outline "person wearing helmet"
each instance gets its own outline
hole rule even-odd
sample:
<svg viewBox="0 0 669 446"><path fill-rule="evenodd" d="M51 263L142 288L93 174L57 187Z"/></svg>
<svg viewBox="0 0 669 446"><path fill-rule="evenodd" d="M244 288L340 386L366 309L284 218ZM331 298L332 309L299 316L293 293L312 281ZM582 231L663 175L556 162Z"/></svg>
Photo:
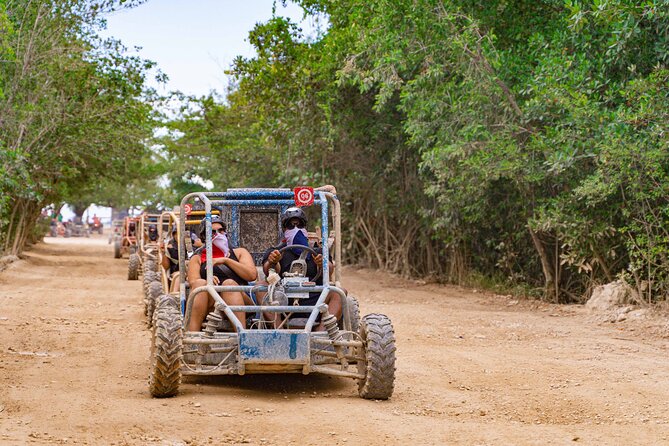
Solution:
<svg viewBox="0 0 669 446"><path fill-rule="evenodd" d="M161 255L161 265L167 272L170 279L170 293L179 289L179 282L178 251L177 230L177 226L175 223L172 228L170 239L166 241L167 245L162 239L159 243L159 251Z"/></svg>
<svg viewBox="0 0 669 446"><path fill-rule="evenodd" d="M257 278L257 271L251 254L244 248L231 246L226 235L226 226L220 216L215 215L211 217L212 243L213 281L214 285L231 286L246 285ZM214 310L214 299L205 291L199 293L195 296L191 305L191 313L187 331L200 331L203 323L208 313ZM195 255L189 260L187 278L192 290L198 287L206 285L206 249L202 249L200 255ZM243 292L222 292L221 296L228 305L252 305L253 301ZM234 312L244 327L246 325L246 312ZM206 241L206 227L203 219L200 228L200 238Z"/></svg>
<svg viewBox="0 0 669 446"><path fill-rule="evenodd" d="M300 258L302 250L298 248L286 250L281 254L280 250L286 246L295 245L309 246L307 229L308 218L302 209L298 207L289 207L281 216L281 223L284 237L279 245L268 249L263 256L263 272L268 276L270 268L275 270L282 278L284 273L290 270L292 262ZM306 275L312 281L316 276L315 285L322 285L322 274L317 274L322 267L323 261L321 248L313 247L318 254L314 256L310 254L306 257L307 270ZM336 292L330 292L325 302L328 306L330 313L340 319L342 312L341 298ZM312 292L308 299L301 299L300 305L310 306L315 304L320 296L320 292ZM315 330L320 332L324 329L321 323ZM329 262L330 273L332 271L332 262ZM320 321L320 313L317 320ZM275 320L275 325L279 321Z"/></svg>
<svg viewBox="0 0 669 446"><path fill-rule="evenodd" d="M154 242L158 240L158 233L157 228L155 224L153 224L148 226L148 237L149 241Z"/></svg>

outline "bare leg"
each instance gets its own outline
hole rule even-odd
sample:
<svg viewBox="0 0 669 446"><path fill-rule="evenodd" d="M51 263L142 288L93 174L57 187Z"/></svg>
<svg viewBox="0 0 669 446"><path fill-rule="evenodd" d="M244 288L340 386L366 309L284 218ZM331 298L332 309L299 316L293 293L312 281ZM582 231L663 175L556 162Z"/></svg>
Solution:
<svg viewBox="0 0 669 446"><path fill-rule="evenodd" d="M190 319L187 327L188 331L201 331L203 322L210 311L213 310L213 300L207 291L202 291L194 297L191 307ZM206 285L206 280L202 279L198 279L193 282L192 287L194 289L198 287Z"/></svg>
<svg viewBox="0 0 669 446"><path fill-rule="evenodd" d="M336 317L338 321L341 320L342 314L342 306L341 297L338 293L334 292L330 292L326 298L325 302L328 306L328 312ZM325 329L322 322L318 326L315 331L325 331ZM346 293L346 290L343 291Z"/></svg>
<svg viewBox="0 0 669 446"><path fill-rule="evenodd" d="M170 289L170 293L178 292L179 291L180 283L180 274L177 272L172 275Z"/></svg>
<svg viewBox="0 0 669 446"><path fill-rule="evenodd" d="M226 303L231 306L238 305L245 305L245 301L244 296L242 292L222 292L221 296ZM234 312L235 316L239 319L243 327L246 327L246 312ZM226 279L222 285L225 286L236 286L238 285L235 280L230 279Z"/></svg>

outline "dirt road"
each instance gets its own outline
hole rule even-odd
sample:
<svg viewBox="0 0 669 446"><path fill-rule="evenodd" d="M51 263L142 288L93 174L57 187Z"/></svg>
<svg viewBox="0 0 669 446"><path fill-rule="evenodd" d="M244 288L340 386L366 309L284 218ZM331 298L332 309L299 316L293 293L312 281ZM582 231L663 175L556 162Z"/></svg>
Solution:
<svg viewBox="0 0 669 446"><path fill-rule="evenodd" d="M580 307L561 307L515 300L449 287L416 284L371 271L346 270L345 286L359 296L363 314L380 311L391 316L396 330L398 350L396 389L392 400L382 402L361 400L352 380L318 376L284 375L186 379L177 398L159 400L150 398L147 385L150 334L143 323L141 281L126 281L127 260L115 260L105 238L83 239L48 239L0 275L0 444L203 445L234 444L269 445L444 445L451 444L474 445L669 445L669 363L667 339L647 328L665 323L659 319L642 322L604 323Z"/></svg>

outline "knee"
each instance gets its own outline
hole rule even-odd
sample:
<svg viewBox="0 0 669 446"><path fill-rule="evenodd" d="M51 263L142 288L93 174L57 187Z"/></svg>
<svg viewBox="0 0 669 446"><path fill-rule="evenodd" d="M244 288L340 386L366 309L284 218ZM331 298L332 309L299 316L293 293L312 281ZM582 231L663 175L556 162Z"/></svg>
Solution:
<svg viewBox="0 0 669 446"><path fill-rule="evenodd" d="M200 309L198 310L206 309L208 306L210 297L209 297L208 293L204 292L200 293L199 293L194 297L193 301L193 305L192 303L194 309Z"/></svg>
<svg viewBox="0 0 669 446"><path fill-rule="evenodd" d="M206 285L206 281L205 279L197 278L199 279L194 279L194 280L190 282L191 288L194 289Z"/></svg>
<svg viewBox="0 0 669 446"><path fill-rule="evenodd" d="M238 285L236 281L232 279L225 279L221 285L226 286L236 286Z"/></svg>
<svg viewBox="0 0 669 446"><path fill-rule="evenodd" d="M341 297L339 294L339 293L334 292L330 292L328 295L327 302L331 304L334 303L341 304Z"/></svg>

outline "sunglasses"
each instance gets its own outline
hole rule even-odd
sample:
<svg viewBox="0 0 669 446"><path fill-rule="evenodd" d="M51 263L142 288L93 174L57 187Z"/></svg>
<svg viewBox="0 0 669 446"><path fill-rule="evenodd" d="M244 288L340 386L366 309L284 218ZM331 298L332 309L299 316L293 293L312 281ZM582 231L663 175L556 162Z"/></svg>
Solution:
<svg viewBox="0 0 669 446"><path fill-rule="evenodd" d="M285 228L286 229L292 229L296 228L296 227L301 229L305 227L305 226L304 222L300 221L301 222L290 222L286 223Z"/></svg>

